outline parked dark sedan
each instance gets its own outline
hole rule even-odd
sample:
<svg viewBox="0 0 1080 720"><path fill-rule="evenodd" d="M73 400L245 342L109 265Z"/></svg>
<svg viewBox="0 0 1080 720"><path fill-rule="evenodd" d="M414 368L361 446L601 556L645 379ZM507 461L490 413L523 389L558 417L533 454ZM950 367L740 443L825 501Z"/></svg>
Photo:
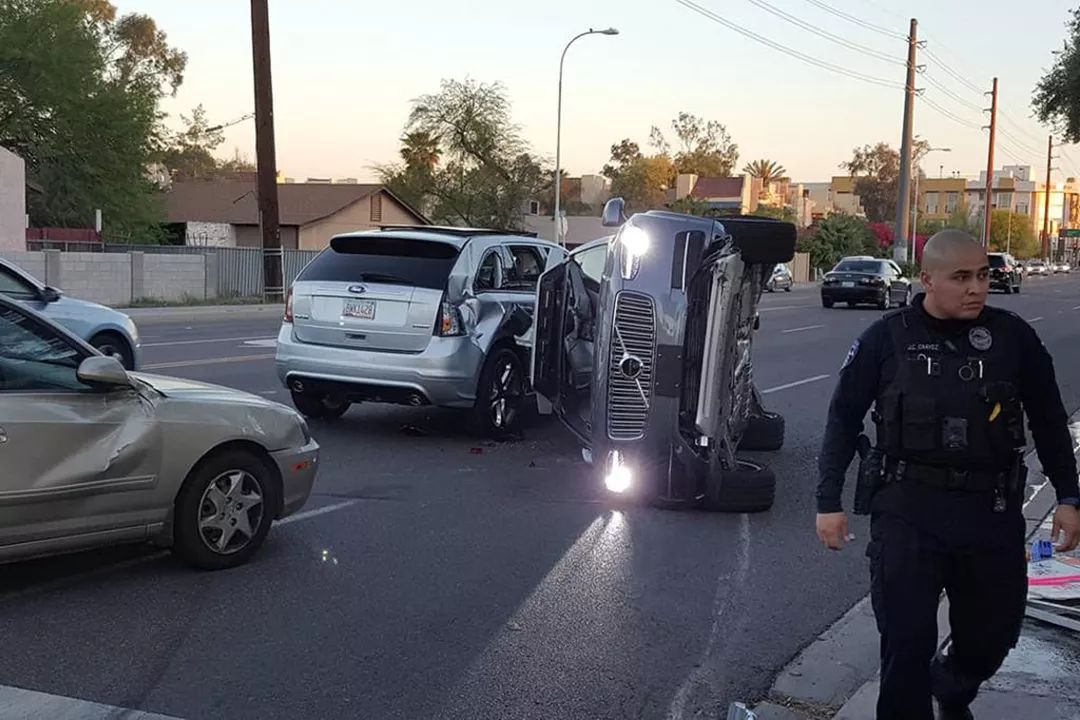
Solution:
<svg viewBox="0 0 1080 720"><path fill-rule="evenodd" d="M899 267L891 260L863 256L843 258L834 269L825 275L821 290L823 307L830 308L837 302L844 302L853 307L859 304L872 304L887 310L895 305L906 306L910 301L912 292L910 280L904 276Z"/></svg>
<svg viewBox="0 0 1080 720"><path fill-rule="evenodd" d="M990 272L990 290L1002 290L1005 294L1020 293L1023 276L1019 264L1009 253L988 253Z"/></svg>

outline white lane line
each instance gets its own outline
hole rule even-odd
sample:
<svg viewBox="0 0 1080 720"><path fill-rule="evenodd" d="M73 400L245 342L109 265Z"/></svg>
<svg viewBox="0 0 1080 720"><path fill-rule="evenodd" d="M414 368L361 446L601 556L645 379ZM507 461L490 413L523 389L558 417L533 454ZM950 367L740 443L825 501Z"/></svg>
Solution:
<svg viewBox="0 0 1080 720"><path fill-rule="evenodd" d="M1038 322L1043 320L1045 318L1042 316L1037 316L1039 317L1032 318L1027 322L1032 323Z"/></svg>
<svg viewBox="0 0 1080 720"><path fill-rule="evenodd" d="M824 327L824 325L814 325L795 328L785 330L781 331L781 334L786 334L800 332L809 330L818 329Z"/></svg>
<svg viewBox="0 0 1080 720"><path fill-rule="evenodd" d="M276 341L276 337L258 336L250 336L246 337L214 338L206 339L144 343L142 348L157 347L181 346L190 345L219 343L236 342L243 342L248 343L254 341Z"/></svg>
<svg viewBox="0 0 1080 720"><path fill-rule="evenodd" d="M10 686L0 686L0 709L4 718L11 720L32 720L40 718L79 718L83 720L106 720L120 718L127 720L180 720L173 716L169 716L96 703L69 697L44 693Z"/></svg>
<svg viewBox="0 0 1080 720"><path fill-rule="evenodd" d="M277 344L276 337L272 337L270 338L263 338L244 342L244 345L258 347L266 347L275 348Z"/></svg>
<svg viewBox="0 0 1080 720"><path fill-rule="evenodd" d="M818 375L812 377L770 388L761 390L762 395L768 394L808 384L820 381L829 378L829 375Z"/></svg>
<svg viewBox="0 0 1080 720"><path fill-rule="evenodd" d="M1080 306L1078 306L1071 308L1074 310L1080 310Z"/></svg>
<svg viewBox="0 0 1080 720"><path fill-rule="evenodd" d="M293 515L287 517L277 522L276 525L283 525L307 519L346 508L360 502L360 500L356 499L325 506L306 511Z"/></svg>
<svg viewBox="0 0 1080 720"><path fill-rule="evenodd" d="M273 354L263 354L261 355L246 355L229 357L167 362L144 365L139 369L144 370L153 370L173 368L180 368L221 364L235 363L272 359L276 356Z"/></svg>
<svg viewBox="0 0 1080 720"><path fill-rule="evenodd" d="M759 312L764 312L784 310L806 308L818 307L817 305L809 304L802 305L790 305L786 306L764 307L759 307Z"/></svg>

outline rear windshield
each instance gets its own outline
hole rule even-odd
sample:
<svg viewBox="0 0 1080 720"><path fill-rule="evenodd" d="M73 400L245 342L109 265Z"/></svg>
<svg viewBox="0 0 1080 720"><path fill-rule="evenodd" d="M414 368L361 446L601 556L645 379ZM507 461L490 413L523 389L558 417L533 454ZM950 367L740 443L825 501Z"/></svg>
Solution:
<svg viewBox="0 0 1080 720"><path fill-rule="evenodd" d="M834 270L838 272L844 272L865 273L878 274L882 273L882 263L878 261L845 261L838 264Z"/></svg>
<svg viewBox="0 0 1080 720"><path fill-rule="evenodd" d="M992 268L1001 268L1005 266L1006 262L1004 256L991 254L988 256L989 260L989 266Z"/></svg>
<svg viewBox="0 0 1080 720"><path fill-rule="evenodd" d="M310 262L296 281L337 282L367 282L386 283L439 290L445 289L449 275L459 253L458 249L450 244L409 238L344 237L332 239L330 247Z"/></svg>

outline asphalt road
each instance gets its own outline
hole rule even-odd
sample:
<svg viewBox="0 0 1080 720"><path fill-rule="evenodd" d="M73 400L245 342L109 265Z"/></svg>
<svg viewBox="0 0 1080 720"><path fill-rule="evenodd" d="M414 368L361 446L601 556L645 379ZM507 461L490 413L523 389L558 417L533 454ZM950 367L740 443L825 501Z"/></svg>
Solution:
<svg viewBox="0 0 1080 720"><path fill-rule="evenodd" d="M766 296L755 351L755 373L768 405L788 420L785 449L763 456L780 478L776 505L771 512L747 516L621 507L604 498L587 474L570 436L551 420L536 419L520 442L492 444L469 437L457 412L360 405L335 424L312 424L324 452L321 473L307 510L326 509L276 526L261 554L245 568L210 574L191 571L151 548L122 548L0 568L0 684L187 718L717 718L730 701L759 699L787 661L868 592L864 520L854 519L855 543L841 554L823 551L813 534L816 458L832 383L853 339L881 313L872 309L822 309L814 287ZM231 319L143 325L146 370L223 384L288 402L272 368L276 319ZM991 301L1032 321L1054 356L1067 409L1080 408L1080 276L1031 279L1020 296L994 296Z"/></svg>

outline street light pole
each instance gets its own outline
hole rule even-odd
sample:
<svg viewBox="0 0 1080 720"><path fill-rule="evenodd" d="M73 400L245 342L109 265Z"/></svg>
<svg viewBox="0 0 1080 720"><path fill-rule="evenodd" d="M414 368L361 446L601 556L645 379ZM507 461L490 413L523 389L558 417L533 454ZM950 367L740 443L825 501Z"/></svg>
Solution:
<svg viewBox="0 0 1080 720"><path fill-rule="evenodd" d="M572 44L582 37L593 34L618 35L618 30L612 27L603 30L595 30L591 28L587 31L579 34L572 38L564 48L560 58L558 82L557 123L556 162L554 177L555 190L554 201L554 239L557 244L562 245L561 200L561 120L562 98L563 68L566 54Z"/></svg>

